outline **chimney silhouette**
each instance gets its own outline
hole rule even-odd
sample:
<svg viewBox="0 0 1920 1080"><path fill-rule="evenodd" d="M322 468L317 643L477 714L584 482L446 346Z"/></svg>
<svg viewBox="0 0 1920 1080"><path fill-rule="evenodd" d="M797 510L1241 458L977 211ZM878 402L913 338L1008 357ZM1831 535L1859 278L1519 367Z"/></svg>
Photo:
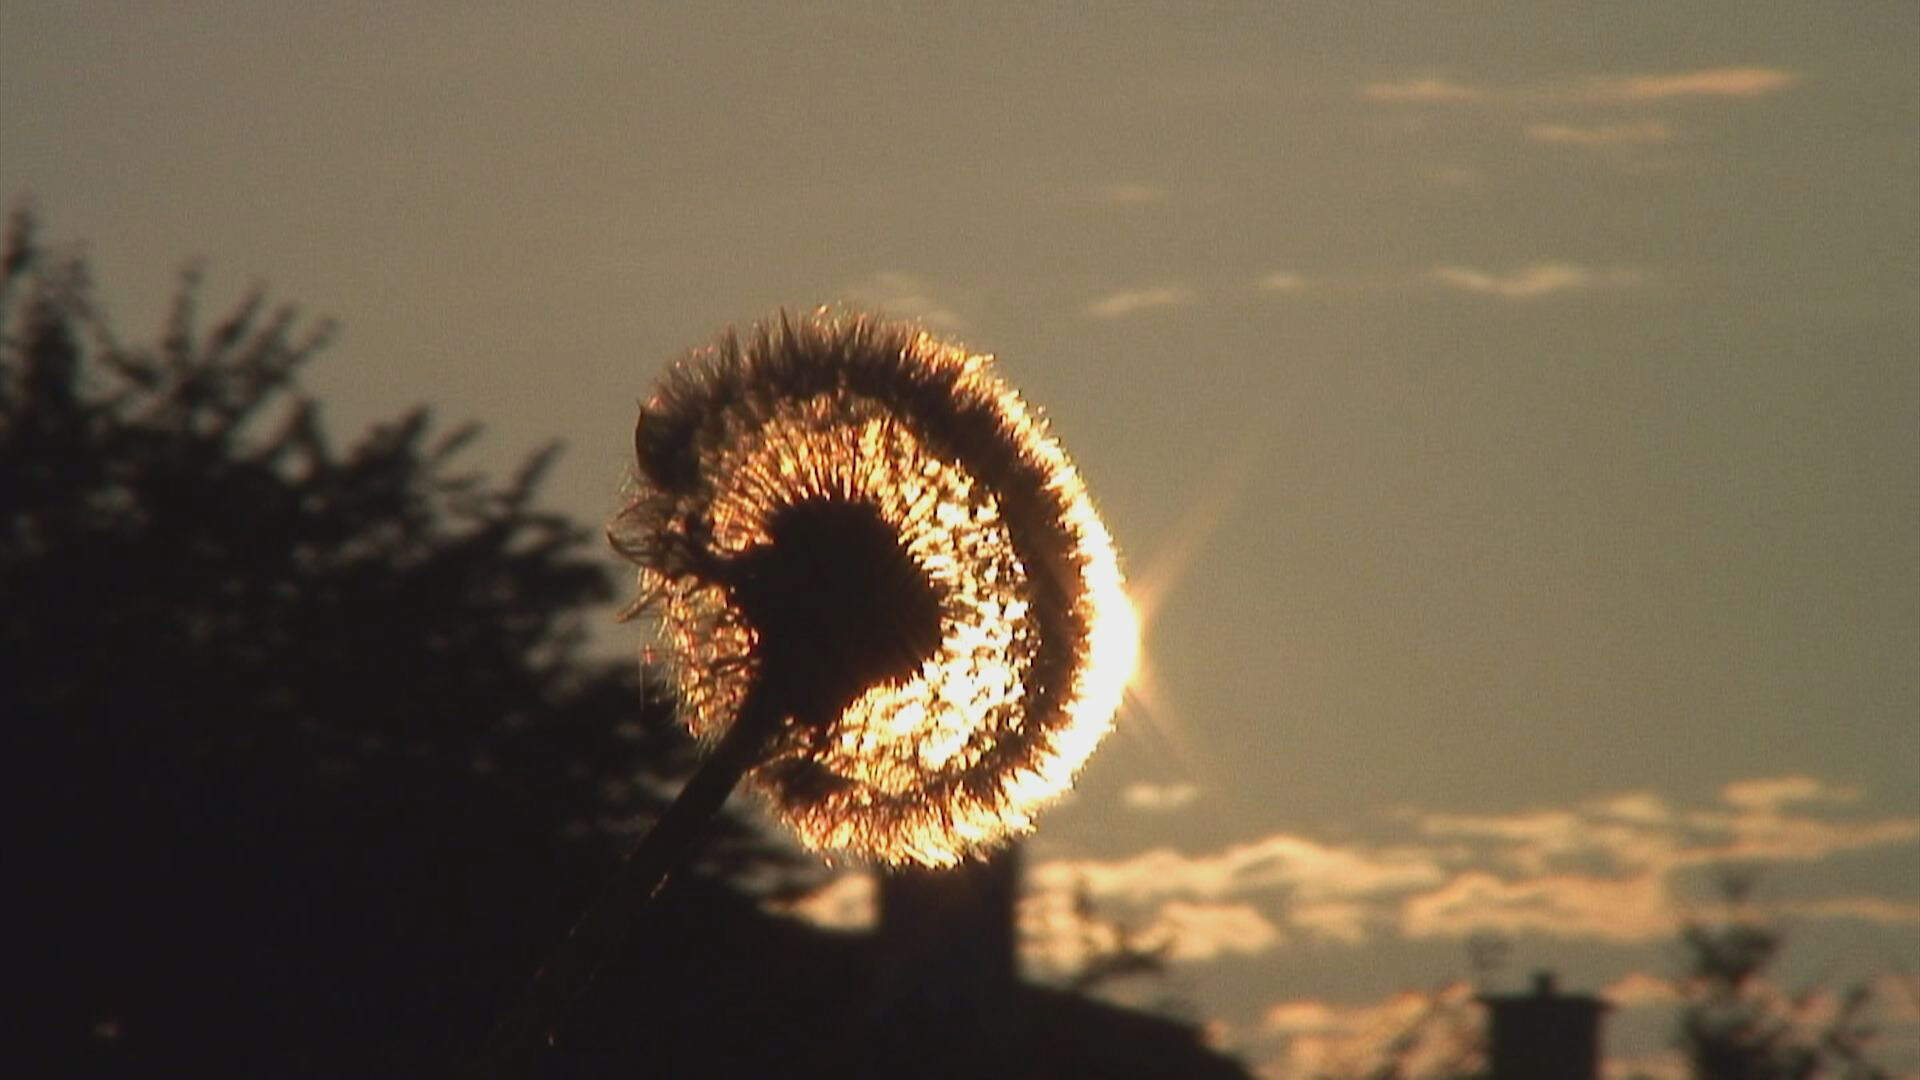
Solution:
<svg viewBox="0 0 1920 1080"><path fill-rule="evenodd" d="M1012 843L984 859L969 861L948 869L903 868L880 873L878 935L883 954L942 985L969 994L1000 995L1016 980L1016 906L1020 874L1019 846Z"/></svg>
<svg viewBox="0 0 1920 1080"><path fill-rule="evenodd" d="M1601 1014L1608 1006L1601 999L1587 995L1564 995L1557 993L1551 972L1536 973L1531 994L1483 995L1478 999L1490 1009L1489 1080L1599 1080Z"/></svg>
<svg viewBox="0 0 1920 1080"><path fill-rule="evenodd" d="M1011 1011L1017 982L1015 908L1019 882L1018 848L1010 846L984 859L941 870L906 868L878 871L878 923L874 939L877 954L871 1013L865 1021L877 1060L890 1065L874 1075L928 1075L929 1062L977 1060L984 1048L1005 1046L1019 1020Z"/></svg>

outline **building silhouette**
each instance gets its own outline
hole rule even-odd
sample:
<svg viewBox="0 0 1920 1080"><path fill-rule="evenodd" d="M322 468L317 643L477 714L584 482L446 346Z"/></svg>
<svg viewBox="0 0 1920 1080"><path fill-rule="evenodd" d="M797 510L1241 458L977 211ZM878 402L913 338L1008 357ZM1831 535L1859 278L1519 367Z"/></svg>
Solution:
<svg viewBox="0 0 1920 1080"><path fill-rule="evenodd" d="M1488 1060L1490 1080L1598 1080L1600 1059L1600 1023L1607 1004L1596 996L1558 993L1552 973L1537 972L1530 993L1507 995L1483 995L1479 999L1489 1011Z"/></svg>
<svg viewBox="0 0 1920 1080"><path fill-rule="evenodd" d="M542 1073L554 1077L633 1075L672 1077L992 1078L1010 1080L1073 1077L1091 1080L1249 1080L1243 1065L1205 1046L1195 1026L1019 979L1014 918L1019 876L1019 854L1012 850L953 870L898 872L881 881L879 925L870 933L834 931L766 913L742 895L689 880L671 883L647 913L631 946L602 972Z"/></svg>

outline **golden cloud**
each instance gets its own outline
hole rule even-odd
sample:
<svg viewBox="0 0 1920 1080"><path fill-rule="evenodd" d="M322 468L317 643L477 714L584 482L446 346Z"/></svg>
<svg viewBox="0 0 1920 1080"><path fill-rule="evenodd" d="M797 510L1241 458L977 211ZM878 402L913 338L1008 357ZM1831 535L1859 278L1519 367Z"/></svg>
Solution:
<svg viewBox="0 0 1920 1080"><path fill-rule="evenodd" d="M1189 305L1194 301L1192 290L1182 286L1160 286L1133 290L1118 291L1096 299L1087 305L1085 312L1089 317L1104 319L1116 318L1155 308Z"/></svg>

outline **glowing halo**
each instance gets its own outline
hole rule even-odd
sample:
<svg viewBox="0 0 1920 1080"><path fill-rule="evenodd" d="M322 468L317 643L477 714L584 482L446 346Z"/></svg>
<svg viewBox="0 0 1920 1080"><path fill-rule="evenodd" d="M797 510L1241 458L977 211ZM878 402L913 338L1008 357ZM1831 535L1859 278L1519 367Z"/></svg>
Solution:
<svg viewBox="0 0 1920 1080"><path fill-rule="evenodd" d="M687 728L711 744L749 713L770 715L777 728L749 778L808 848L889 862L945 865L1030 827L1034 811L1069 788L1077 770L1110 727L1134 663L1137 629L1112 544L1071 463L1017 394L991 372L991 358L937 339L914 326L822 310L797 320L767 321L690 354L667 373L636 426L637 471L627 505L610 528L618 548L639 567L640 596L633 610L652 613Z"/></svg>

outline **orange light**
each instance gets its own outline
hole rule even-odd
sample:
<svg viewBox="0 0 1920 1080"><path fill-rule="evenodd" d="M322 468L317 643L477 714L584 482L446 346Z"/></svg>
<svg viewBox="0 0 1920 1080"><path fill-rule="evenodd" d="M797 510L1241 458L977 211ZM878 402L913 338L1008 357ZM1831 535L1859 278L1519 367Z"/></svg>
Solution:
<svg viewBox="0 0 1920 1080"><path fill-rule="evenodd" d="M800 322L759 326L745 345L732 335L674 369L643 413L637 440L640 468L630 506L614 524L615 539L640 566L641 606L655 611L686 724L702 739L716 739L734 723L752 693L772 679L791 697L785 730L751 778L807 847L885 861L945 865L1029 827L1037 809L1063 792L1110 726L1137 657L1138 627L1110 539L1066 455L1012 390L990 373L991 361L906 326L822 312ZM804 543L784 524L807 507L839 507L884 526L891 543L851 556L830 526ZM915 646L911 613L922 590L931 597L927 642ZM865 565L896 557L905 559L905 575ZM859 595L818 596L822 581ZM839 627L842 618L902 626Z"/></svg>

